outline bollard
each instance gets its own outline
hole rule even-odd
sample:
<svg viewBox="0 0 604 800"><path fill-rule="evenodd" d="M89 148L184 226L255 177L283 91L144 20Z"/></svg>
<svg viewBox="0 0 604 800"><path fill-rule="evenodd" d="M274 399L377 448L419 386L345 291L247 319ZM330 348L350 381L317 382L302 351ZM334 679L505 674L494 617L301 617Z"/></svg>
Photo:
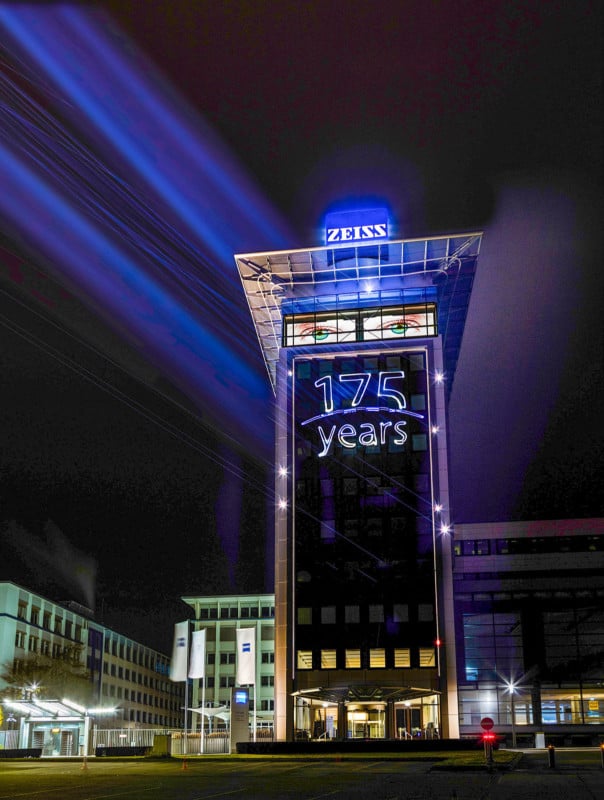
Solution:
<svg viewBox="0 0 604 800"><path fill-rule="evenodd" d="M600 744L601 764L601 768L604 769L604 742Z"/></svg>
<svg viewBox="0 0 604 800"><path fill-rule="evenodd" d="M556 765L555 760L555 749L554 745L550 744L547 746L548 756L548 764L549 768L555 768Z"/></svg>

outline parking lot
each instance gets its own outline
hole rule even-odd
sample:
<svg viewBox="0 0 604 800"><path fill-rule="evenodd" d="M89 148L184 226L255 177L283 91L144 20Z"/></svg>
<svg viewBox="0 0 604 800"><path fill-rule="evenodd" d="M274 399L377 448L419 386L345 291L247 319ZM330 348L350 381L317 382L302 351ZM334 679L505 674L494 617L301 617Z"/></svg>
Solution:
<svg viewBox="0 0 604 800"><path fill-rule="evenodd" d="M502 800L507 797L516 800L568 800L596 800L604 796L604 771L600 767L600 752L593 749L574 754L558 752L556 770L548 769L545 753L533 751L520 759L514 769L489 772L484 768L460 770L439 768L438 762L406 760L294 760L225 758L221 760L191 759L184 764L180 760L152 761L141 759L116 760L92 759L85 765L76 761L0 761L0 800L109 800L116 798L127 800L209 800L213 798L252 798L256 800L318 800L325 797L335 800L432 800Z"/></svg>

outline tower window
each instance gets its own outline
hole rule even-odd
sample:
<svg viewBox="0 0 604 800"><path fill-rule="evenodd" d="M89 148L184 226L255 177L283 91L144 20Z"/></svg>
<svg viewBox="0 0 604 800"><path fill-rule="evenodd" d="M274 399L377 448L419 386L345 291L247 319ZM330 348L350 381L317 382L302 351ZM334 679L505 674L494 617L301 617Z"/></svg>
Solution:
<svg viewBox="0 0 604 800"><path fill-rule="evenodd" d="M312 669L312 651L308 650L297 650L297 668L300 670L307 670Z"/></svg>
<svg viewBox="0 0 604 800"><path fill-rule="evenodd" d="M394 664L395 668L408 668L411 666L410 653L410 648L395 648L394 653Z"/></svg>
<svg viewBox="0 0 604 800"><path fill-rule="evenodd" d="M336 669L336 649L327 649L325 650L321 650L321 669Z"/></svg>
<svg viewBox="0 0 604 800"><path fill-rule="evenodd" d="M347 649L345 652L345 667L348 669L355 669L361 667L361 661L360 650L356 649Z"/></svg>

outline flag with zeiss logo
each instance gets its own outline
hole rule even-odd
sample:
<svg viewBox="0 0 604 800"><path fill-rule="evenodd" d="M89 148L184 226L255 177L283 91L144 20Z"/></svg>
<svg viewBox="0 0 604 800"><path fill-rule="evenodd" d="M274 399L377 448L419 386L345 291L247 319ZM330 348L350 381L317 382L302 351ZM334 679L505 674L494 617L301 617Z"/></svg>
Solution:
<svg viewBox="0 0 604 800"><path fill-rule="evenodd" d="M188 676L191 678L204 678L205 674L206 629L201 629L193 632L191 640L191 652Z"/></svg>
<svg viewBox="0 0 604 800"><path fill-rule="evenodd" d="M256 628L242 628L236 630L237 640L236 684L241 686L251 684L255 684L256 660L256 652L255 640Z"/></svg>
<svg viewBox="0 0 604 800"><path fill-rule="evenodd" d="M175 624L173 650L170 671L170 679L175 682L187 681L188 655L189 620Z"/></svg>

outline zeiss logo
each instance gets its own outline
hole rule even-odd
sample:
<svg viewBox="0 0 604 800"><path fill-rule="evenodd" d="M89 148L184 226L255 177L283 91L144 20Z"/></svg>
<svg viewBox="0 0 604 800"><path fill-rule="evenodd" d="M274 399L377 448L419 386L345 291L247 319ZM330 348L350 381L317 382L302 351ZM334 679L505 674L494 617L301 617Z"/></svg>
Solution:
<svg viewBox="0 0 604 800"><path fill-rule="evenodd" d="M251 644L249 643L243 643L242 646L242 652L245 653L251 653Z"/></svg>
<svg viewBox="0 0 604 800"><path fill-rule="evenodd" d="M327 229L327 243L364 240L370 239L387 238L387 227L384 223L383 224L368 225Z"/></svg>
<svg viewBox="0 0 604 800"><path fill-rule="evenodd" d="M362 242L373 240L382 240L388 238L388 214L386 209L369 209L360 211L336 212L326 215L326 243Z"/></svg>

